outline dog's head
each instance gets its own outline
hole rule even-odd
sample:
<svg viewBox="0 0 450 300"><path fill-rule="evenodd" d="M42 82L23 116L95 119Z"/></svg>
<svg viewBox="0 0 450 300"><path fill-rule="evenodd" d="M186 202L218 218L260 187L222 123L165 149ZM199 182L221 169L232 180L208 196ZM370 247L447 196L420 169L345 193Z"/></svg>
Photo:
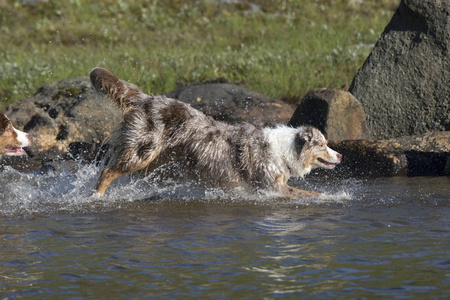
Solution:
<svg viewBox="0 0 450 300"><path fill-rule="evenodd" d="M31 145L31 136L25 133L14 128L10 120L4 114L0 113L0 155L7 155L14 156L21 155L25 154L23 147L27 147Z"/></svg>
<svg viewBox="0 0 450 300"><path fill-rule="evenodd" d="M295 136L295 140L294 142L297 154L298 154L303 162L303 168L308 172L313 169L320 168L332 169L341 162L342 155L327 146L327 142L323 134L316 128L309 126L303 126L298 128L298 132Z"/></svg>

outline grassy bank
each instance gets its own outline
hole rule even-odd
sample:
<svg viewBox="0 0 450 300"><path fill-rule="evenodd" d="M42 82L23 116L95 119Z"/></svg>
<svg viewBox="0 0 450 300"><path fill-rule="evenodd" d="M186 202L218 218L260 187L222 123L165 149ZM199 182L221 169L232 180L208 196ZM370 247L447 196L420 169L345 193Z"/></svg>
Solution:
<svg viewBox="0 0 450 300"><path fill-rule="evenodd" d="M311 88L322 87L338 88L351 82L352 78L367 56L394 12L396 1L388 0L366 0L361 4L348 5L349 0L308 0L300 1L278 0L259 0L237 3L224 3L220 1L143 1L133 0L111 1L58 0L38 1L36 5L21 5L20 1L0 0L0 108L28 96L46 83L72 77L87 76L93 67L100 65L110 69L121 78L137 84L146 92L157 94L169 91L179 86L218 80L235 83L270 96L295 102Z"/></svg>

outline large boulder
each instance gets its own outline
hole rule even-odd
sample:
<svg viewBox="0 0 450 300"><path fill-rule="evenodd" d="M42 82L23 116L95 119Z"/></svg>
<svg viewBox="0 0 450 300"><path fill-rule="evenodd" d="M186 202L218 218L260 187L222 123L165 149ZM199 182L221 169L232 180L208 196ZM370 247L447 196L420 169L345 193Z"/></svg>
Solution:
<svg viewBox="0 0 450 300"><path fill-rule="evenodd" d="M232 123L244 121L260 127L278 124L287 124L294 111L292 107L284 102L232 84L224 83L211 83L206 84L183 87L166 94L169 98L174 98L187 103L215 119Z"/></svg>
<svg viewBox="0 0 450 300"><path fill-rule="evenodd" d="M338 141L345 140L365 139L369 138L364 111L359 101L352 95L348 92L343 90L321 88L309 91L298 106L288 124L289 125L295 127L303 125L311 125L317 128L330 140Z"/></svg>
<svg viewBox="0 0 450 300"><path fill-rule="evenodd" d="M33 135L33 145L30 152L35 156L49 159L67 153L71 143L80 141L91 144L99 144L111 133L115 125L119 123L122 117L120 112L111 102L94 91L87 76L62 80L44 85L33 95L7 107L5 112L16 127L20 128Z"/></svg>
<svg viewBox="0 0 450 300"><path fill-rule="evenodd" d="M386 139L402 136L423 134L429 131L450 131L450 0L402 0L392 19L385 29L370 55L354 78L349 90L362 104L365 111L369 129L373 137L377 139Z"/></svg>

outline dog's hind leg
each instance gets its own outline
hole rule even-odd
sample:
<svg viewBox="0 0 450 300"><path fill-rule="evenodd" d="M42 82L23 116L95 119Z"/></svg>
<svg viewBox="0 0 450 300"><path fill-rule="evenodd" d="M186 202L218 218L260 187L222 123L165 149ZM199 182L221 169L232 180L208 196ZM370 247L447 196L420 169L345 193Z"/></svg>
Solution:
<svg viewBox="0 0 450 300"><path fill-rule="evenodd" d="M100 176L96 184L95 189L98 194L103 195L106 189L112 181L121 176L130 173L140 170L146 167L152 161L147 161L147 162L136 166L130 167L130 166L125 168L123 165L118 164L108 168L106 168L102 171Z"/></svg>
<svg viewBox="0 0 450 300"><path fill-rule="evenodd" d="M106 168L102 171L100 176L96 184L95 189L98 194L103 195L105 191L111 182L117 178L123 175L137 171L142 169L146 167L148 164L143 164L135 167L123 168L123 166L117 165L107 168Z"/></svg>
<svg viewBox="0 0 450 300"><path fill-rule="evenodd" d="M162 148L156 150L154 149L147 153L139 155L139 150L136 155L126 156L120 156L117 163L110 167L105 168L102 172L96 184L95 189L99 195L103 195L105 191L111 182L117 178L123 175L137 171L141 170L149 166L152 161L160 154ZM135 157L134 163L130 163L130 157ZM135 158L139 156L139 159Z"/></svg>
<svg viewBox="0 0 450 300"><path fill-rule="evenodd" d="M110 168L106 168L102 171L100 176L96 184L95 189L98 194L103 195L106 189L111 182L115 179L127 173L127 172L120 171L120 169L116 166Z"/></svg>

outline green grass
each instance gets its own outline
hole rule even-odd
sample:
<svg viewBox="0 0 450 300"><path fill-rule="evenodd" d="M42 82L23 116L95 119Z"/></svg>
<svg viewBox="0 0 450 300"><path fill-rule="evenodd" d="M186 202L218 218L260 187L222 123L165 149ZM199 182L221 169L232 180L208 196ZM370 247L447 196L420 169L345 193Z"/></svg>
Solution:
<svg viewBox="0 0 450 300"><path fill-rule="evenodd" d="M257 4L258 11L250 10L245 1L239 4L222 3L215 1L152 1L125 0L119 1L50 0L32 7L23 6L12 0L0 1L0 108L33 94L38 88L46 83L72 77L87 76L94 66L104 66L123 79L135 83L148 93L158 94L167 92L181 86L219 80L237 84L270 96L287 100L292 103L298 102L309 89L320 87L338 88L349 84L392 16L398 1L388 0L365 0L363 4L349 5L347 0L255 0L250 2Z"/></svg>

